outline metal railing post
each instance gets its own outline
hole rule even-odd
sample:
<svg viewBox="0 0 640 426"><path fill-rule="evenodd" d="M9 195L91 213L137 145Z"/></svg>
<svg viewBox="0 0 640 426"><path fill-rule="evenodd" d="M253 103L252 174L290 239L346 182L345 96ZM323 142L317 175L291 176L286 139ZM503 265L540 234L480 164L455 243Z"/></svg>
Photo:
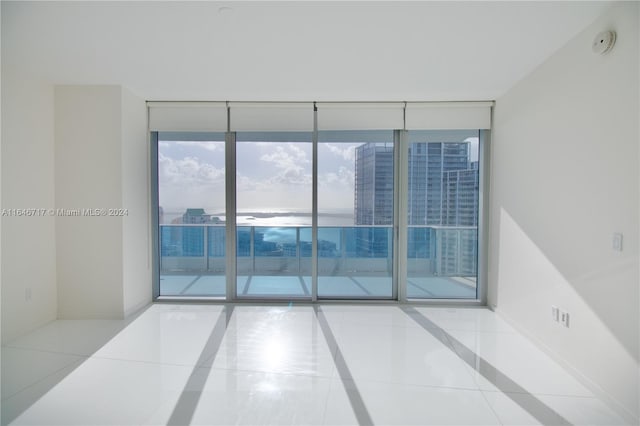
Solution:
<svg viewBox="0 0 640 426"><path fill-rule="evenodd" d="M300 227L296 227L296 249L297 265L298 275L301 275L301 258L300 237Z"/></svg>
<svg viewBox="0 0 640 426"><path fill-rule="evenodd" d="M208 234L208 227L205 223L205 225L203 225L203 231L204 235L203 238L204 246L203 251L205 258L205 269L208 273L209 269L209 254L208 239L209 241Z"/></svg>
<svg viewBox="0 0 640 426"><path fill-rule="evenodd" d="M252 276L255 272L255 227L251 225L250 230L250 251L249 255L251 259L251 274Z"/></svg>

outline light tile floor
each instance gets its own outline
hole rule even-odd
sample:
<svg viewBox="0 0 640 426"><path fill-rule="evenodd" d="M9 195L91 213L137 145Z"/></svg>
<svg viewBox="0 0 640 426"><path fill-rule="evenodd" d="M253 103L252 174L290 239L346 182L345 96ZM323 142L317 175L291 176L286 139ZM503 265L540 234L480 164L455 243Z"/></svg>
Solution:
<svg viewBox="0 0 640 426"><path fill-rule="evenodd" d="M2 347L2 424L58 425L303 424L493 425L506 424L624 424L623 420L587 389L491 311L479 308L439 308L397 305L240 305L154 304L134 318L124 321L56 321Z"/></svg>

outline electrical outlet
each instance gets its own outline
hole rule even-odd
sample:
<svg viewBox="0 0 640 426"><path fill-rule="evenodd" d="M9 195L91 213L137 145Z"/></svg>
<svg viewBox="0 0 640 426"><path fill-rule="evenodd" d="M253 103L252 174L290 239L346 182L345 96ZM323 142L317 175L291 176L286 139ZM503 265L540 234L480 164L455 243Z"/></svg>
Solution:
<svg viewBox="0 0 640 426"><path fill-rule="evenodd" d="M552 318L555 322L559 322L559 308L556 306L552 305L551 308Z"/></svg>
<svg viewBox="0 0 640 426"><path fill-rule="evenodd" d="M623 249L623 237L622 233L614 233L613 236L613 250L618 251L622 251Z"/></svg>
<svg viewBox="0 0 640 426"><path fill-rule="evenodd" d="M570 316L568 312L561 311L560 314L560 321L564 326L568 328L570 325Z"/></svg>

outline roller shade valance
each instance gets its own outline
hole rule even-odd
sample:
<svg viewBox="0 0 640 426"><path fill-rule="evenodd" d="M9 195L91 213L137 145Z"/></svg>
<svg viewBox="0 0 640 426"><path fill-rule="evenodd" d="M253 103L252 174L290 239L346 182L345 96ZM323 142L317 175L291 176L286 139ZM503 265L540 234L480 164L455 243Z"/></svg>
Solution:
<svg viewBox="0 0 640 426"><path fill-rule="evenodd" d="M404 102L384 102L380 103L354 102L338 102L334 103L328 102L318 102L316 104L318 111L318 130L381 130L404 129Z"/></svg>
<svg viewBox="0 0 640 426"><path fill-rule="evenodd" d="M392 130L401 129L414 130L491 129L491 108L494 102L316 102L318 123L318 130ZM223 132L228 130L228 122L232 131L312 131L314 114L313 109L314 102L148 102L149 114L149 129L155 131Z"/></svg>
<svg viewBox="0 0 640 426"><path fill-rule="evenodd" d="M230 131L313 131L313 120L314 114L312 102L229 102L230 126Z"/></svg>
<svg viewBox="0 0 640 426"><path fill-rule="evenodd" d="M213 131L214 132L223 132L227 130L227 108L225 102L148 102L147 105L149 109L149 129L152 131L178 131L201 132Z"/></svg>
<svg viewBox="0 0 640 426"><path fill-rule="evenodd" d="M437 130L460 129L490 129L491 125L491 112L492 102L426 102L424 103L414 102L407 103L405 115L405 125L407 130Z"/></svg>

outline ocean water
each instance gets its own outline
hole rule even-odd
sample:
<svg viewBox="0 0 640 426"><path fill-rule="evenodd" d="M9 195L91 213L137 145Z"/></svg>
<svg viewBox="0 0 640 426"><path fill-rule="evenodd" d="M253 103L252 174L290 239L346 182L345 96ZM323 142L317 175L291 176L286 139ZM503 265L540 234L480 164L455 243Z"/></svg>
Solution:
<svg viewBox="0 0 640 426"><path fill-rule="evenodd" d="M310 214L258 213L251 214L241 214L237 216L237 223L238 231L241 232L243 227L257 227L266 228L255 231L261 233L263 241L284 244L296 243L296 240L311 243L311 234L312 218ZM318 238L334 244L339 248L341 247L341 227L349 227L354 226L354 219L353 214L342 214L334 213L318 216L319 229ZM163 215L163 224L170 224L174 219L182 217L182 213L170 212ZM226 216L213 214L224 221ZM303 228L298 233L297 228Z"/></svg>
<svg viewBox="0 0 640 426"><path fill-rule="evenodd" d="M240 214L236 216L237 226L255 226L278 227L312 227L312 218L310 214L284 214L255 213L251 214ZM318 214L318 226L354 226L354 218L353 214ZM163 224L171 224L174 219L182 217L182 212L178 213L174 212L164 212ZM213 214L222 220L225 221L225 215Z"/></svg>

